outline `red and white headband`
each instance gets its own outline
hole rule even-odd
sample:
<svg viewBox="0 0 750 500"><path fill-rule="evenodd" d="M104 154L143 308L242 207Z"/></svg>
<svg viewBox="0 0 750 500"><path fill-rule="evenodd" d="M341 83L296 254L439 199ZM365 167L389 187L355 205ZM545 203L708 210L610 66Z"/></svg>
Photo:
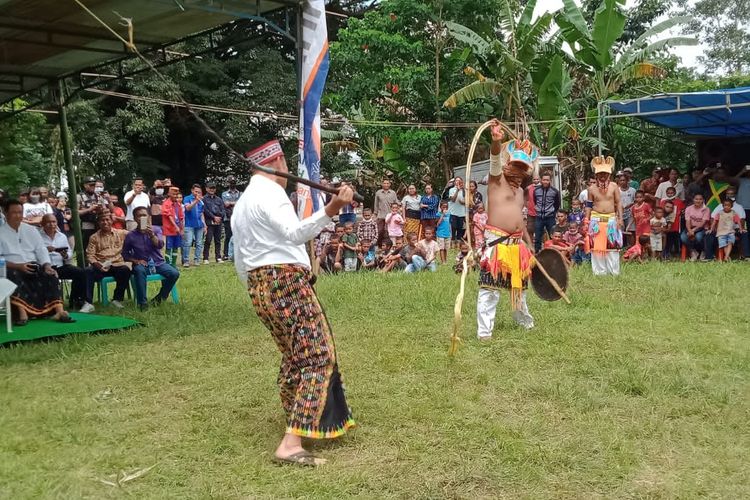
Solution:
<svg viewBox="0 0 750 500"><path fill-rule="evenodd" d="M262 166L270 163L277 158L285 156L279 142L276 140L272 140L255 149L246 153L245 156L252 161Z"/></svg>

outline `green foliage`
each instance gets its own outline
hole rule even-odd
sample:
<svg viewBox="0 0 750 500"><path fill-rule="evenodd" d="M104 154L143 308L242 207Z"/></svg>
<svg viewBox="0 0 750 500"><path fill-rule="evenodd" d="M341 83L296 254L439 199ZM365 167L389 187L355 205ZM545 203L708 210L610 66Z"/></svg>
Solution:
<svg viewBox="0 0 750 500"><path fill-rule="evenodd" d="M52 128L47 125L45 116L38 113L24 112L0 122L0 187L12 195L17 195L21 188L50 184L54 151L51 148L50 133ZM24 104L19 102L19 106Z"/></svg>

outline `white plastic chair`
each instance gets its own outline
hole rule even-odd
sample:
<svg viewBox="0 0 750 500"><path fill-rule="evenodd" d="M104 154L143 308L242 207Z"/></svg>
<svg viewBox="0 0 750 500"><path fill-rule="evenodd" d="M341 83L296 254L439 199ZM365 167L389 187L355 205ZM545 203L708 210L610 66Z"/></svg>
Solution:
<svg viewBox="0 0 750 500"><path fill-rule="evenodd" d="M4 304L4 308L0 310L0 314L5 314L6 318L6 326L8 334L12 332L12 317L11 296L17 288L16 284L6 278L0 278L0 303Z"/></svg>

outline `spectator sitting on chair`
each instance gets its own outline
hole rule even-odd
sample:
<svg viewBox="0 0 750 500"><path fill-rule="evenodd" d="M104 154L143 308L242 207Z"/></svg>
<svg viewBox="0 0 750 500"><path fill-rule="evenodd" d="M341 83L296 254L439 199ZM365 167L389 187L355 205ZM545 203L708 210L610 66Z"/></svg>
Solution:
<svg viewBox="0 0 750 500"><path fill-rule="evenodd" d="M137 229L126 236L122 252L124 259L133 264L133 274L135 278L135 286L136 300L141 310L148 309L147 292L147 274L160 274L163 278L160 292L151 300L152 305L158 305L168 297L179 277L179 271L174 267L166 263L162 255L161 251L164 246L163 240L151 228L147 207L139 207L133 212L134 220L138 221Z"/></svg>
<svg viewBox="0 0 750 500"><path fill-rule="evenodd" d="M79 309L83 313L92 313L95 309L92 304L93 284L91 277L91 271L65 263L73 256L66 236L59 231L56 217L52 214L45 214L42 219L42 229L41 236L49 254L52 267L57 273L60 280L72 280L70 295L70 309Z"/></svg>
<svg viewBox="0 0 750 500"><path fill-rule="evenodd" d="M54 314L54 319L62 323L71 323L75 321L64 309L61 298L60 285L57 274L52 267L49 255L37 228L22 222L23 216L23 206L19 201L9 200L5 206L6 223L0 226L0 254L6 261L7 278L18 286L11 297L11 303L17 314L15 324L19 326L26 325L30 316L43 317Z"/></svg>
<svg viewBox="0 0 750 500"><path fill-rule="evenodd" d="M131 270L122 257L122 250L127 231L113 228L113 221L111 215L103 212L98 219L99 230L91 236L86 251L86 259L93 269L92 282L100 282L105 276L114 278L116 285L111 305L122 310L125 292L127 291L131 274Z"/></svg>

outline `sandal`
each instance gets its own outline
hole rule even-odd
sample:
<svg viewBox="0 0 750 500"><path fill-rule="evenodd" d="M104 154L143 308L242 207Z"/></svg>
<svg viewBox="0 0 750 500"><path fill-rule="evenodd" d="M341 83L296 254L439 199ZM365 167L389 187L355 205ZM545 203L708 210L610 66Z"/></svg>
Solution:
<svg viewBox="0 0 750 500"><path fill-rule="evenodd" d="M29 320L27 319L18 319L13 322L13 325L18 327L25 326L27 325Z"/></svg>
<svg viewBox="0 0 750 500"><path fill-rule="evenodd" d="M305 450L304 450L286 457L274 457L274 462L285 465L289 464L302 466L305 467L316 467L325 464L327 461Z"/></svg>
<svg viewBox="0 0 750 500"><path fill-rule="evenodd" d="M58 322L63 323L74 323L77 321L68 314L64 314L66 315L61 315L57 320Z"/></svg>

